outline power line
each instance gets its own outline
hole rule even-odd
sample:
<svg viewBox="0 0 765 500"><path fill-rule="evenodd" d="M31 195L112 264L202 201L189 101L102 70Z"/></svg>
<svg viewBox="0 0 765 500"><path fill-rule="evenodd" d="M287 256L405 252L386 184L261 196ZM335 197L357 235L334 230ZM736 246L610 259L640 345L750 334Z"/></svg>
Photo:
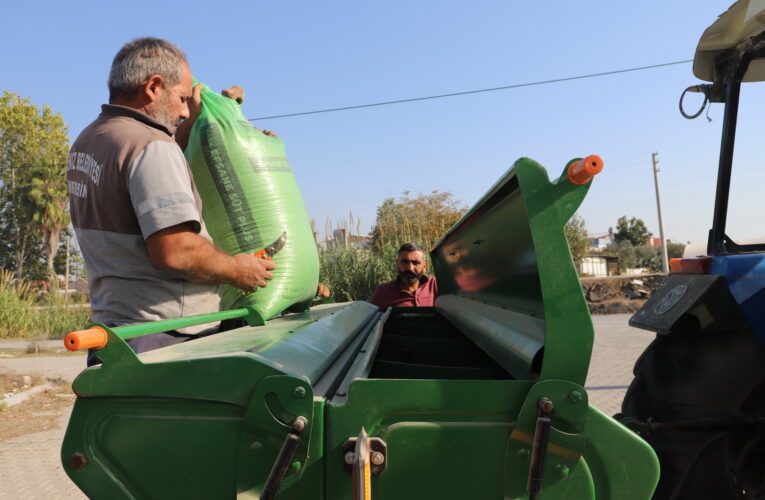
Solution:
<svg viewBox="0 0 765 500"><path fill-rule="evenodd" d="M482 89L421 97L350 106L341 107L294 113L260 117L248 119L250 121L273 119L308 115L341 111L420 101L489 92L561 82L612 75L617 74L651 69L688 63L694 60L683 60L672 62L596 73L532 82Z"/></svg>

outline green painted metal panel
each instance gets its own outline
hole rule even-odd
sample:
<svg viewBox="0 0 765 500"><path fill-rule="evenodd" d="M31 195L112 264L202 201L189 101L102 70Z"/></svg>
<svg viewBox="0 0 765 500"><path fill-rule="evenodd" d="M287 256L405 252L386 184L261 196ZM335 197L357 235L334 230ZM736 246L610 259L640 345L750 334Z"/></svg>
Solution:
<svg viewBox="0 0 765 500"><path fill-rule="evenodd" d="M370 436L384 437L388 445L388 469L381 475L372 479L372 498L400 499L447 498L501 498L501 466L510 426L532 383L523 381L409 380L385 380L359 379L351 384L347 402L341 405L327 404L325 416L326 498L335 500L352 499L352 477L343 469L342 444L350 437L356 437L363 425Z"/></svg>
<svg viewBox="0 0 765 500"><path fill-rule="evenodd" d="M590 406L589 411L587 432L589 441L583 455L593 472L595 479L597 498L607 498L631 500L641 500L651 498L659 479L659 461L653 449L637 435L615 420L604 414L597 408Z"/></svg>
<svg viewBox="0 0 765 500"><path fill-rule="evenodd" d="M122 395L180 397L214 400L243 404L247 402L255 384L266 376L277 374L290 374L314 381L359 331L379 314L376 307L363 302L333 304L316 307L308 313L290 315L274 320L264 327L247 327L137 355L107 327L109 342L98 354L105 364L87 369L80 374L73 384L76 393L83 396Z"/></svg>
<svg viewBox="0 0 765 500"><path fill-rule="evenodd" d="M247 407L216 402L169 398L107 397L77 398L62 450L62 461L67 474L92 498L231 498L238 494L258 497L288 430L286 423L298 415L305 416L309 423L284 483L285 491L309 492L321 491L323 481L323 401L314 401L309 386L304 382L289 376L272 376L262 380ZM81 469L76 469L70 461L75 454L83 455L88 463ZM295 390L298 386L304 389L301 396Z"/></svg>
<svg viewBox="0 0 765 500"><path fill-rule="evenodd" d="M313 415L315 406L322 412L323 400L314 403L311 385L350 341L380 315L376 307L364 302L320 306L308 313L287 315L259 328L248 327L137 355L111 330L107 345L98 352L105 364L85 370L73 384L78 396L61 456L69 474L93 498L141 498L150 496L175 497L171 492L191 498L220 498L239 493L258 495L293 420L299 415L307 417L309 423L295 457L296 468L289 473L284 484L286 491L316 491L321 489L322 467L322 414ZM220 470L214 468L208 481L197 466L183 469L189 460L203 462L220 459ZM210 488L190 488L182 479L181 469L197 474L193 478L206 481ZM83 453L90 463L82 470L74 470L69 462L73 453ZM195 410L210 405L225 409L225 418ZM173 477L154 474L162 462L172 462ZM318 429L318 438L312 439L314 429ZM119 452L129 442L136 443Z"/></svg>
<svg viewBox="0 0 765 500"><path fill-rule="evenodd" d="M75 404L61 452L65 471L90 498L229 498L234 496L239 427L243 409L233 405L203 401L169 400L150 398L79 398ZM87 465L79 471L71 466L71 458L77 452L87 458ZM158 439L168 445L156 446Z"/></svg>
<svg viewBox="0 0 765 500"><path fill-rule="evenodd" d="M397 499L447 498L527 498L525 487L529 466L530 439L534 432L537 400L543 395L554 400L556 409L547 457L541 499L619 498L628 500L649 498L658 478L658 467L655 455L648 445L619 424L588 405L585 391L578 385L566 381L550 380L537 383L526 381L471 381L409 380L404 392L400 380L357 380L351 385L349 398L344 405L327 405L325 427L327 484L326 499L352 499L352 478L342 467L342 443L364 427L369 435L382 438L388 446L388 468L383 474L372 479L372 498ZM578 391L582 399L569 397L572 391Z"/></svg>

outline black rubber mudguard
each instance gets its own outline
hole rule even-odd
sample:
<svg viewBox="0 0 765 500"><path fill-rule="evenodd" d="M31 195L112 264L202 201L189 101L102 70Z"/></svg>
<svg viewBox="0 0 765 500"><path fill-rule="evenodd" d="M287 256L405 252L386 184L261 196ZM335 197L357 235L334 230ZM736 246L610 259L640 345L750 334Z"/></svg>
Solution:
<svg viewBox="0 0 765 500"><path fill-rule="evenodd" d="M700 332L721 332L747 328L749 327L731 293L724 275L700 274L671 274L664 284L628 322L631 326L666 335L680 328L684 328L693 322Z"/></svg>

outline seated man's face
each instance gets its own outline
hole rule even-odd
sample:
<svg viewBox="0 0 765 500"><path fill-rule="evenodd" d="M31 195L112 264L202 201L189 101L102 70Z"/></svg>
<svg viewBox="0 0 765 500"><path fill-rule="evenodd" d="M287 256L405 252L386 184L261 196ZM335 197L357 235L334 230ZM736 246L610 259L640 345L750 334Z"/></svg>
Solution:
<svg viewBox="0 0 765 500"><path fill-rule="evenodd" d="M398 277L407 283L415 283L420 279L427 268L427 264L423 252L419 251L404 251L398 254L396 261L398 272Z"/></svg>

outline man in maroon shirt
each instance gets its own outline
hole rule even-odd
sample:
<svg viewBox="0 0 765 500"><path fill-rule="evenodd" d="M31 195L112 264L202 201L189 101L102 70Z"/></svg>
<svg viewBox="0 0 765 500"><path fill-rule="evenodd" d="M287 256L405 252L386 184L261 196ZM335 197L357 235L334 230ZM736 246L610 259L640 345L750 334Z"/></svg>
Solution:
<svg viewBox="0 0 765 500"><path fill-rule="evenodd" d="M437 292L437 285L435 277L423 275L427 268L424 249L412 243L405 243L399 250L396 262L398 273L396 279L380 285L376 288L370 301L384 312L389 307L420 307L433 306Z"/></svg>

